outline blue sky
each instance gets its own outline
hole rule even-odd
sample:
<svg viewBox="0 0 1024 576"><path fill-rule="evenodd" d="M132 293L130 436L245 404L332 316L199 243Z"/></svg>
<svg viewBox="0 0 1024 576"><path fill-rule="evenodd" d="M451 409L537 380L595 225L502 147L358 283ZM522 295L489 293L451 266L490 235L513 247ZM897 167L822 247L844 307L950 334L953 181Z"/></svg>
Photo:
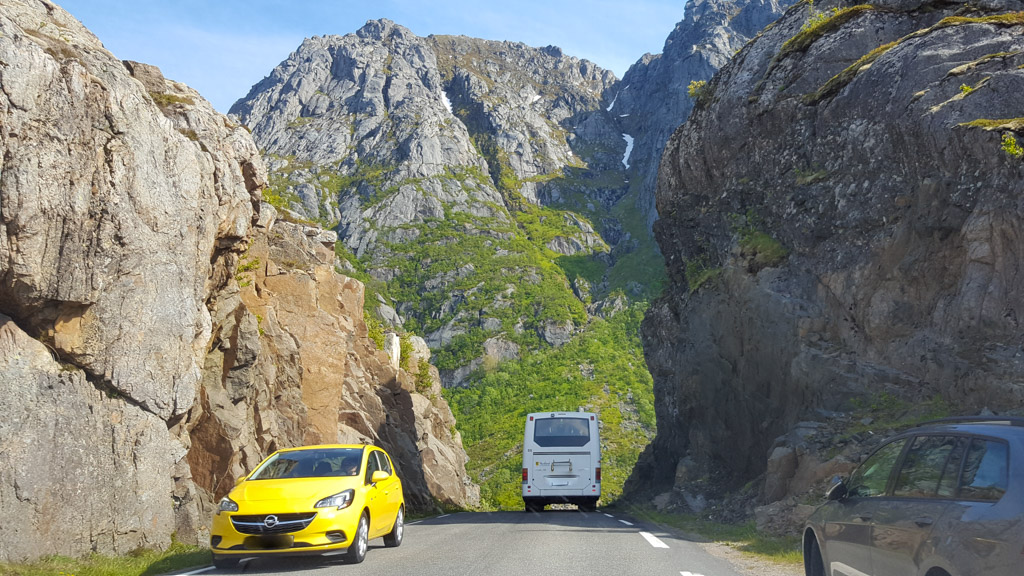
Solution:
<svg viewBox="0 0 1024 576"><path fill-rule="evenodd" d="M116 57L158 65L166 77L191 85L223 113L292 52L307 36L352 33L370 19L388 18L420 35L453 34L496 40L520 41L532 46L558 45L569 55L588 59L621 77L644 53L660 53L668 35L683 15L684 0L527 0L492 2L475 0L134 0L57 0L60 5L90 28Z"/></svg>

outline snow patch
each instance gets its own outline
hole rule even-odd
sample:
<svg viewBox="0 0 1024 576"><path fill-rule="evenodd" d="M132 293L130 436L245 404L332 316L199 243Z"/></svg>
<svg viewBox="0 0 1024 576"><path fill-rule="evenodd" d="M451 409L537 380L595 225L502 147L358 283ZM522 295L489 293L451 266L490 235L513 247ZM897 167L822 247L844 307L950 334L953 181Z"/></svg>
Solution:
<svg viewBox="0 0 1024 576"><path fill-rule="evenodd" d="M614 96L613 100L607 108L606 111L610 112L613 108L616 102L619 95L620 94L624 91L629 88L629 85L628 85L620 91L616 93L615 98Z"/></svg>
<svg viewBox="0 0 1024 576"><path fill-rule="evenodd" d="M449 113L453 113L453 108L451 103L446 93L442 90L442 101L445 107Z"/></svg>
<svg viewBox="0 0 1024 576"><path fill-rule="evenodd" d="M619 117L622 118L628 117L631 115L629 114L620 114Z"/></svg>
<svg viewBox="0 0 1024 576"><path fill-rule="evenodd" d="M622 136L626 142L626 150L623 157L622 162L626 169L630 168L629 160L634 144L634 138L627 134L623 133Z"/></svg>
<svg viewBox="0 0 1024 576"><path fill-rule="evenodd" d="M538 101L542 98L541 95L536 95L532 98L531 103L531 104L535 103Z"/></svg>

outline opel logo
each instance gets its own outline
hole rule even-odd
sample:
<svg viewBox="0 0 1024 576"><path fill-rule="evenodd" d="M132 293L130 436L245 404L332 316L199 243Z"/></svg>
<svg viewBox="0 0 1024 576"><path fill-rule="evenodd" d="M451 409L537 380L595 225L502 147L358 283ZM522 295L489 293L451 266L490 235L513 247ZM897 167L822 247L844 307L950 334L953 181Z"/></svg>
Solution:
<svg viewBox="0 0 1024 576"><path fill-rule="evenodd" d="M268 515L264 521L264 525L268 528L272 528L278 524L278 518L274 515Z"/></svg>

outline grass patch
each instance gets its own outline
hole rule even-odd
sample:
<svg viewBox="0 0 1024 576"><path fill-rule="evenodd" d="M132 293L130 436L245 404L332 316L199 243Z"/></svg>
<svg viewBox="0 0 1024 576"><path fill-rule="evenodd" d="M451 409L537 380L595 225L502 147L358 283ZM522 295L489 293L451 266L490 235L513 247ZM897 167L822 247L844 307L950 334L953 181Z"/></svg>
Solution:
<svg viewBox="0 0 1024 576"><path fill-rule="evenodd" d="M718 277L721 272L721 268L710 266L706 256L691 260L686 263L685 272L690 294L695 292L706 283L713 280Z"/></svg>
<svg viewBox="0 0 1024 576"><path fill-rule="evenodd" d="M731 546L741 551L781 563L797 565L802 563L801 540L798 536L777 537L758 532L753 521L737 525L712 522L692 514L673 514L655 511L648 508L631 506L626 509L630 514L653 523L671 527L702 538Z"/></svg>
<svg viewBox="0 0 1024 576"><path fill-rule="evenodd" d="M978 128L990 131L997 130L1001 130L1024 131L1024 118L1014 118L1010 119L981 119L959 124L959 126Z"/></svg>
<svg viewBox="0 0 1024 576"><path fill-rule="evenodd" d="M164 108L169 108L178 105L194 105L194 99L188 96L184 96L173 94L153 92L149 92L150 96L159 107Z"/></svg>
<svg viewBox="0 0 1024 576"><path fill-rule="evenodd" d="M838 29L846 23L866 12L875 10L875 7L869 4L861 4L839 10L839 8L822 14L828 15L824 18L812 18L803 29L784 43L774 60L779 61L792 54L804 51L808 48L817 40L825 35Z"/></svg>
<svg viewBox="0 0 1024 576"><path fill-rule="evenodd" d="M863 56L854 63L832 78L815 92L804 96L803 103L810 105L816 104L822 100L833 96L852 81L858 72L874 63L879 57L898 44L898 40L882 45Z"/></svg>
<svg viewBox="0 0 1024 576"><path fill-rule="evenodd" d="M0 564L0 576L152 576L212 564L212 556L208 548L188 545L174 541L166 551L147 550L141 549L124 556L112 557L95 554L79 559L60 556L49 556L32 563L16 564Z"/></svg>

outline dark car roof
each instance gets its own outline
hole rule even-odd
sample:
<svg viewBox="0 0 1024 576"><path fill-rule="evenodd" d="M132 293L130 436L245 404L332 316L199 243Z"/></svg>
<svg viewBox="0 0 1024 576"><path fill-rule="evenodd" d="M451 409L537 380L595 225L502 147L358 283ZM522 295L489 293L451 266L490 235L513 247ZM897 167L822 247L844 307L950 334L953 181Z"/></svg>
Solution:
<svg viewBox="0 0 1024 576"><path fill-rule="evenodd" d="M984 417L962 417L944 418L923 423L914 428L908 430L904 433L915 433L939 431L950 431L979 434L1000 437L1024 437L1024 417L1010 417L986 416Z"/></svg>

